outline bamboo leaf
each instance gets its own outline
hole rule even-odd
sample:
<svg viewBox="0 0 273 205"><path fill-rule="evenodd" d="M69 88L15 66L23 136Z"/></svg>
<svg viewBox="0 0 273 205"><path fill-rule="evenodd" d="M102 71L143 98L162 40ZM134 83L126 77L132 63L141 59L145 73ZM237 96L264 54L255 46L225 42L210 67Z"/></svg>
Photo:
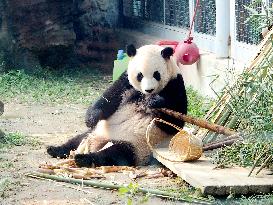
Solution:
<svg viewBox="0 0 273 205"><path fill-rule="evenodd" d="M122 187L120 188L119 189L119 194L122 195L127 194L125 193L129 192L129 189L126 187Z"/></svg>
<svg viewBox="0 0 273 205"><path fill-rule="evenodd" d="M265 69L264 67L261 77L264 78L267 76L268 72L268 67L266 67Z"/></svg>
<svg viewBox="0 0 273 205"><path fill-rule="evenodd" d="M132 205L132 199L130 198L128 198L127 203L127 205Z"/></svg>
<svg viewBox="0 0 273 205"><path fill-rule="evenodd" d="M258 27L256 28L259 30L260 30L267 27L267 25L265 24L263 24Z"/></svg>

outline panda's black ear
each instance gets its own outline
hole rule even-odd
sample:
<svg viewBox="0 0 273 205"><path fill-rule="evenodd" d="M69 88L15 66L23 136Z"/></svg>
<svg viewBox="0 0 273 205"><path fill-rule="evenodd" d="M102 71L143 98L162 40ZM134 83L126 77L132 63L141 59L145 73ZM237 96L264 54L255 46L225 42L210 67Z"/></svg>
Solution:
<svg viewBox="0 0 273 205"><path fill-rule="evenodd" d="M161 54L164 59L170 59L170 56L172 56L174 52L173 48L169 47L164 48L161 52Z"/></svg>
<svg viewBox="0 0 273 205"><path fill-rule="evenodd" d="M136 54L136 49L134 45L132 44L128 45L127 46L126 51L128 56L131 57L135 56Z"/></svg>

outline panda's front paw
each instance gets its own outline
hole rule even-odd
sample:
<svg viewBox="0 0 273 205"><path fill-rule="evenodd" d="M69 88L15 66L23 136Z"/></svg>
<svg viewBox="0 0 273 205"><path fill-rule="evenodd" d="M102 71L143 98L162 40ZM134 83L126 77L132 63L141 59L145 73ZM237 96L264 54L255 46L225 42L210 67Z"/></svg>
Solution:
<svg viewBox="0 0 273 205"><path fill-rule="evenodd" d="M75 162L78 167L94 167L95 165L95 154L91 153L89 154L79 154L75 155Z"/></svg>
<svg viewBox="0 0 273 205"><path fill-rule="evenodd" d="M158 95L156 95L150 98L149 99L147 103L147 107L151 109L159 108L163 108L165 104L165 102L164 98Z"/></svg>
<svg viewBox="0 0 273 205"><path fill-rule="evenodd" d="M55 158L59 157L60 158L67 158L69 155L70 150L63 148L65 147L57 146L48 146L47 149L47 153L51 156Z"/></svg>
<svg viewBox="0 0 273 205"><path fill-rule="evenodd" d="M88 110L86 114L86 117L85 122L87 127L92 128L94 128L97 124L102 118L102 111L97 109L92 110L91 108L89 109Z"/></svg>

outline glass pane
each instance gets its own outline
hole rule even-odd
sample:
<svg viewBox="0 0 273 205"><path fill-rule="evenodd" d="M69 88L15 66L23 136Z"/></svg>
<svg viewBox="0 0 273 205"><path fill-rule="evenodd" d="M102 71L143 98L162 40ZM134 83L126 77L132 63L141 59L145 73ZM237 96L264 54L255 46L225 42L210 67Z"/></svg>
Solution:
<svg viewBox="0 0 273 205"><path fill-rule="evenodd" d="M199 7L197 11L194 27L194 30L197 32L211 35L215 35L216 33L216 9L215 0L200 0ZM196 0L194 1L196 5Z"/></svg>
<svg viewBox="0 0 273 205"><path fill-rule="evenodd" d="M242 42L244 42L250 44L258 44L260 41L259 33L260 35L260 33L256 28L259 26L257 22L250 22L246 23L247 18L249 17L249 13L244 7L244 5L248 5L252 3L252 0L236 0L235 5L236 26L236 40ZM261 4L256 5L256 8L260 13L261 9Z"/></svg>
<svg viewBox="0 0 273 205"><path fill-rule="evenodd" d="M189 1L187 0L168 0L164 1L166 2L165 11L166 15L165 22L166 20L166 25L181 27L188 28L189 26Z"/></svg>

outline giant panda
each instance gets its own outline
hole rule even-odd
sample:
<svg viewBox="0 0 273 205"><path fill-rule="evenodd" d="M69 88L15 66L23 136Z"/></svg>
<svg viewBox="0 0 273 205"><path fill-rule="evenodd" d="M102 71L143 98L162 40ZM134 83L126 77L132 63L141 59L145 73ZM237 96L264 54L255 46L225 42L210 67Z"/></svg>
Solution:
<svg viewBox="0 0 273 205"><path fill-rule="evenodd" d="M174 52L172 48L168 47L164 48L157 45L146 45L137 49L132 45L127 46L127 53L130 58L127 71L121 75L119 79L112 84L93 105L88 108L86 115L86 124L89 129L87 132L74 137L61 146L49 146L47 149L48 154L54 157L64 158L69 154L71 150L79 150L80 145L84 141L88 140L91 145L89 152L80 151L74 156L77 166L84 167L114 165L119 165L136 166L149 164L152 154L146 140L146 128L154 117L158 117L183 128L184 122L171 117L158 111L156 108L167 108L187 115L187 97L183 79L175 60L172 56ZM154 139L155 143L177 132L174 128L158 123L156 127L157 132Z"/></svg>

